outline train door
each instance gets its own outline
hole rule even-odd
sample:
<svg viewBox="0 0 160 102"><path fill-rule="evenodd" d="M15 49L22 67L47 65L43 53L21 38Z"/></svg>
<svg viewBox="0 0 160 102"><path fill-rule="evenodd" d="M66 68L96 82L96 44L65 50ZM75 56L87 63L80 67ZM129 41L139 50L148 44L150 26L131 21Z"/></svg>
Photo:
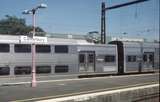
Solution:
<svg viewBox="0 0 160 102"><path fill-rule="evenodd" d="M154 52L144 52L143 57L143 67L149 69L153 69L154 67Z"/></svg>
<svg viewBox="0 0 160 102"><path fill-rule="evenodd" d="M94 72L95 70L95 52L93 51L82 51L80 52L79 53L79 72Z"/></svg>

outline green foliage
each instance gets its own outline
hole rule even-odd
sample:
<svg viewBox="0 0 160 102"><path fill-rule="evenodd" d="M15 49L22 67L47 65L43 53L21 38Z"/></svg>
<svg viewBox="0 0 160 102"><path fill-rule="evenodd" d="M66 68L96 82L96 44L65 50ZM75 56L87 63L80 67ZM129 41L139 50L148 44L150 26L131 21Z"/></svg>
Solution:
<svg viewBox="0 0 160 102"><path fill-rule="evenodd" d="M26 25L25 19L21 18L17 18L16 16L11 16L7 15L6 14L5 19L1 19L0 22L0 34L13 35L28 35L31 31L32 33L33 27L31 26ZM42 28L38 27L36 27L36 32L36 35L41 36L45 36L45 34L46 34ZM37 33L37 32L41 32L39 33Z"/></svg>

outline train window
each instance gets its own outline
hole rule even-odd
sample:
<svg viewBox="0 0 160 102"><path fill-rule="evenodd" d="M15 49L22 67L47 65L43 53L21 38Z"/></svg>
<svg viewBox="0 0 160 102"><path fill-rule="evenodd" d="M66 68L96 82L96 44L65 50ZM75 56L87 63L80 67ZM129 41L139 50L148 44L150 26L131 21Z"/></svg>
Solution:
<svg viewBox="0 0 160 102"><path fill-rule="evenodd" d="M69 70L67 65L59 65L55 66L55 73L65 73L69 71L67 70Z"/></svg>
<svg viewBox="0 0 160 102"><path fill-rule="evenodd" d="M50 53L51 52L51 48L50 45L36 45L36 52L39 53Z"/></svg>
<svg viewBox="0 0 160 102"><path fill-rule="evenodd" d="M104 59L105 62L114 62L115 60L115 56L113 55L106 55Z"/></svg>
<svg viewBox="0 0 160 102"><path fill-rule="evenodd" d="M66 45L56 45L55 48L55 53L68 53L68 46Z"/></svg>
<svg viewBox="0 0 160 102"><path fill-rule="evenodd" d="M10 71L10 68L8 67L0 67L0 75L9 75Z"/></svg>
<svg viewBox="0 0 160 102"><path fill-rule="evenodd" d="M128 56L128 62L133 62L131 60L131 56Z"/></svg>
<svg viewBox="0 0 160 102"><path fill-rule="evenodd" d="M132 62L136 62L136 56L133 56L132 58Z"/></svg>
<svg viewBox="0 0 160 102"><path fill-rule="evenodd" d="M150 54L149 57L149 62L153 62L154 58L152 54Z"/></svg>
<svg viewBox="0 0 160 102"><path fill-rule="evenodd" d="M36 66L36 73L41 74L42 74L45 73L43 74L47 73L51 73L51 66Z"/></svg>
<svg viewBox="0 0 160 102"><path fill-rule="evenodd" d="M127 56L128 63L129 62L136 62L136 56Z"/></svg>
<svg viewBox="0 0 160 102"><path fill-rule="evenodd" d="M0 44L0 52L9 52L10 50L10 48L9 44Z"/></svg>
<svg viewBox="0 0 160 102"><path fill-rule="evenodd" d="M30 53L31 51L31 45L27 44L15 44L14 47L14 51L18 53Z"/></svg>
<svg viewBox="0 0 160 102"><path fill-rule="evenodd" d="M29 66L16 66L14 69L14 74L17 75L21 75L30 74L31 72L31 67Z"/></svg>
<svg viewBox="0 0 160 102"><path fill-rule="evenodd" d="M146 62L147 62L147 55L143 55L143 61Z"/></svg>
<svg viewBox="0 0 160 102"><path fill-rule="evenodd" d="M89 63L93 63L94 61L94 55L93 54L89 54L88 57L88 61Z"/></svg>
<svg viewBox="0 0 160 102"><path fill-rule="evenodd" d="M84 63L85 61L85 55L84 54L80 54L79 57L79 63Z"/></svg>

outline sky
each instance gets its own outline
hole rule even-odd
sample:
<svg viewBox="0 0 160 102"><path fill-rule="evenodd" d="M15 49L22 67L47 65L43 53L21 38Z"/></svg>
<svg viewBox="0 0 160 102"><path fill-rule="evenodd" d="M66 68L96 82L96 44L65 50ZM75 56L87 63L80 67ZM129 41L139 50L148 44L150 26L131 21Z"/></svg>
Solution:
<svg viewBox="0 0 160 102"><path fill-rule="evenodd" d="M19 18L25 18L28 25L32 25L32 19L31 15L24 15L23 16L22 11L26 9L30 9L42 3L48 4L46 5L49 6L45 9L39 9L36 13L36 26L38 26L42 28L47 32L52 33L61 33L82 34L86 34L91 31L96 31L100 32L100 28L101 8L101 2L105 2L106 7L109 7L114 5L123 3L128 2L134 0L0 0L0 19L4 19L6 14L7 15L16 16ZM106 14L106 28L107 36L128 37L141 38L145 38L149 40L159 39L159 0L149 0L149 1L120 8L107 11Z"/></svg>

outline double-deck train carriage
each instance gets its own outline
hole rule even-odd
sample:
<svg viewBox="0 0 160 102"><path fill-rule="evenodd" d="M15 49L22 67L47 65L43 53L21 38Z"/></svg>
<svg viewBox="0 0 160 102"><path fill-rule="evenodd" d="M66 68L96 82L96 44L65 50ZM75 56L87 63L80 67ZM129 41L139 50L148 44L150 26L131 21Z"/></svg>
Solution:
<svg viewBox="0 0 160 102"><path fill-rule="evenodd" d="M93 43L89 43L84 40L67 39L49 38L48 37L48 42L43 44L41 43L36 44L36 73L39 74L70 74L74 73L95 72L102 72L115 73L117 72L116 61L116 46L114 45L94 45ZM16 75L31 75L32 56L31 53L31 43L25 42L21 42L19 38L19 36L0 36L0 75L8 75L12 76Z"/></svg>
<svg viewBox="0 0 160 102"><path fill-rule="evenodd" d="M111 44L116 44L118 49L117 48L118 52L118 72L120 73L124 73L139 72L150 71L154 71L159 70L159 44L157 43L152 43L136 42L113 41L108 43Z"/></svg>
<svg viewBox="0 0 160 102"><path fill-rule="evenodd" d="M94 73L121 73L119 74L134 72L143 72L148 71L159 70L159 43L149 43L135 42L131 42L113 41L108 44L96 44L90 43L84 40L71 39L53 38L48 38L48 42L42 43L36 43L36 72L38 75L47 74L66 74L87 73L91 72ZM19 36L10 36L4 35L0 37L0 75L7 75L14 76L21 75L19 76L26 75L31 75L32 56L31 53L31 43L21 41Z"/></svg>
<svg viewBox="0 0 160 102"><path fill-rule="evenodd" d="M74 59L78 59L75 45L72 45L76 43L76 40L68 39L54 39L48 38L48 42L44 44L37 44L36 47L36 70L37 74L45 74L64 73L69 73L76 72L76 71L72 69L79 69L77 68L77 64L78 62ZM30 75L31 73L32 57L31 52L31 44L30 44L26 42L20 42L19 37L20 36L0 36L0 75L12 75L10 76L17 75Z"/></svg>

